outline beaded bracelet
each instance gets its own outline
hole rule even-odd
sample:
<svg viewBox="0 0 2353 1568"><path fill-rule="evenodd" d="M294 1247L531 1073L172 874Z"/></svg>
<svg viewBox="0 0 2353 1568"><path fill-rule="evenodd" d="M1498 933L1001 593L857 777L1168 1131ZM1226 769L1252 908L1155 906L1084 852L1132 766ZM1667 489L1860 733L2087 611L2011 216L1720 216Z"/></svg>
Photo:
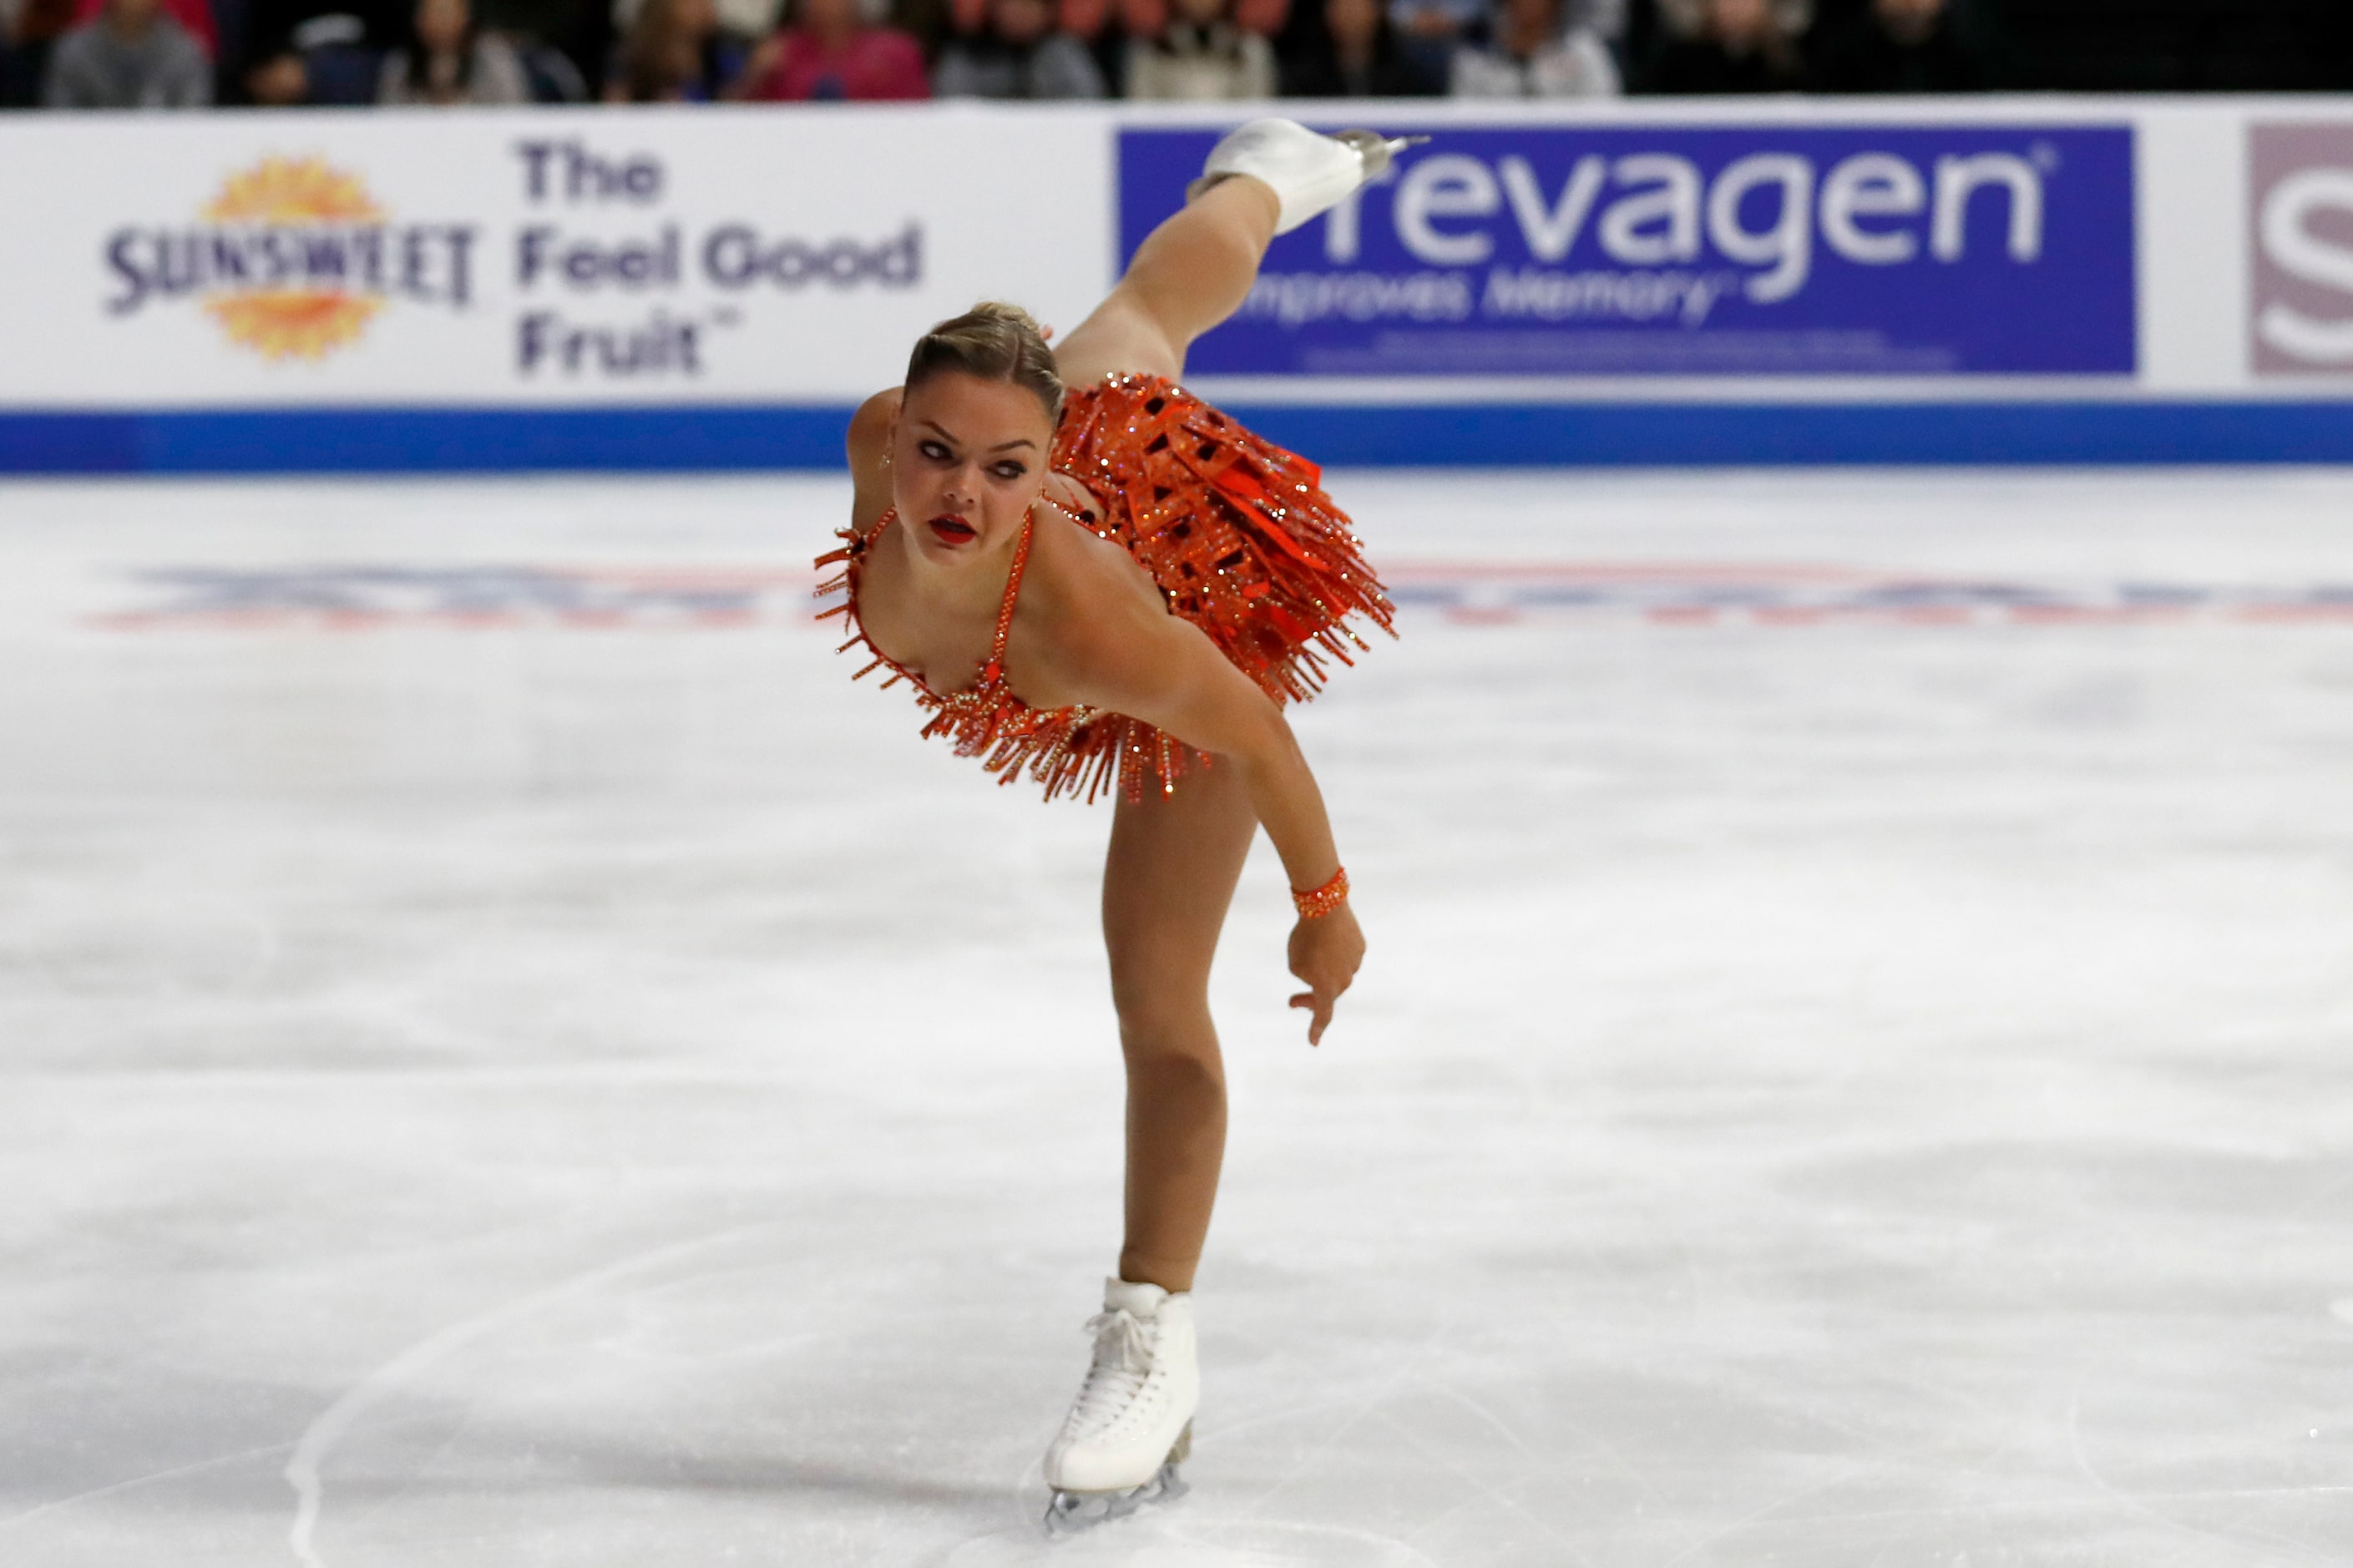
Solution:
<svg viewBox="0 0 2353 1568"><path fill-rule="evenodd" d="M1344 866L1325 883L1313 890L1303 892L1294 889L1292 896L1300 919L1310 920L1328 916L1347 900L1349 889L1347 875Z"/></svg>

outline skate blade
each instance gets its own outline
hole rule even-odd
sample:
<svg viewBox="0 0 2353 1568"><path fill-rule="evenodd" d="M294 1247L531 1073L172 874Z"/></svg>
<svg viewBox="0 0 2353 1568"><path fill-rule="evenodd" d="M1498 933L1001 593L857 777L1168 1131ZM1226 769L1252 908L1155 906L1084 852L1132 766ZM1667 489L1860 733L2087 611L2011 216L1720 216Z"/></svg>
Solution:
<svg viewBox="0 0 2353 1568"><path fill-rule="evenodd" d="M1118 1492L1082 1493L1056 1490L1050 1500L1044 1521L1049 1536L1061 1537L1092 1530L1131 1515L1146 1507L1173 1502L1188 1494L1190 1488L1178 1474L1176 1460L1171 1458L1151 1480L1139 1487Z"/></svg>
<svg viewBox="0 0 2353 1568"><path fill-rule="evenodd" d="M1334 139L1356 150L1363 162L1367 181L1378 178L1391 167L1397 154L1431 140L1427 134L1388 138L1376 132L1355 129L1335 133Z"/></svg>

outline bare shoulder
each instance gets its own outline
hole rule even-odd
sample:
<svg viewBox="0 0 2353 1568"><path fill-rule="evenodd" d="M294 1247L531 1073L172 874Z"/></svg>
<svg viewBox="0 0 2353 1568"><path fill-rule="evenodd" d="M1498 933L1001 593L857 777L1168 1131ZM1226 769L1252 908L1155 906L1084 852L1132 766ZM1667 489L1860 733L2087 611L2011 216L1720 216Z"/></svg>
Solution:
<svg viewBox="0 0 2353 1568"><path fill-rule="evenodd" d="M1072 481L1072 495L1067 502L1048 492L1054 504L1038 508L1029 580L1036 584L1041 608L1050 610L1055 620L1097 618L1100 612L1117 609L1119 619L1138 609L1156 616L1166 613L1165 603L1150 575L1124 546L1098 535L1093 526L1101 515L1096 500Z"/></svg>
<svg viewBox="0 0 2353 1568"><path fill-rule="evenodd" d="M877 393L866 399L854 413L849 428L848 444L853 462L863 453L879 458L904 395L904 387L894 386Z"/></svg>
<svg viewBox="0 0 2353 1568"><path fill-rule="evenodd" d="M1177 626L1151 578L1127 550L1053 508L1040 507L1009 649L1009 669L1019 695L1038 707L1098 700L1099 679L1108 668L1139 656L1163 634Z"/></svg>
<svg viewBox="0 0 2353 1568"><path fill-rule="evenodd" d="M846 437L846 456L853 484L852 527L861 534L871 530L890 505L891 488L886 459L891 433L903 396L903 388L893 387L870 396L853 414Z"/></svg>

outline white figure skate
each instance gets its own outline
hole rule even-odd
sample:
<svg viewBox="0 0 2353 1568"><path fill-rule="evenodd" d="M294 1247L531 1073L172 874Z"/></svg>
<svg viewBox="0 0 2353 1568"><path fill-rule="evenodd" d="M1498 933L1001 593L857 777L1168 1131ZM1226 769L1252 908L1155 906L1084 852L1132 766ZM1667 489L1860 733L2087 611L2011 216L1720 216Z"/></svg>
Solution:
<svg viewBox="0 0 2353 1568"><path fill-rule="evenodd" d="M1281 204L1276 234L1287 233L1331 208L1388 169L1397 153L1428 137L1387 139L1371 131L1349 130L1327 137L1287 119L1262 119L1246 123L1219 141L1205 163L1203 174L1187 186L1188 200L1224 179L1241 174L1255 177L1273 189Z"/></svg>
<svg viewBox="0 0 2353 1568"><path fill-rule="evenodd" d="M1170 1294L1156 1286L1107 1279L1103 1310L1085 1325L1095 1337L1092 1362L1075 1402L1044 1460L1044 1475L1053 1492L1045 1518L1049 1532L1062 1533L1124 1516L1149 1503L1176 1500L1188 1490L1176 1468L1189 1454L1191 1424L1198 1404L1199 1385L1192 1300L1189 1293Z"/></svg>

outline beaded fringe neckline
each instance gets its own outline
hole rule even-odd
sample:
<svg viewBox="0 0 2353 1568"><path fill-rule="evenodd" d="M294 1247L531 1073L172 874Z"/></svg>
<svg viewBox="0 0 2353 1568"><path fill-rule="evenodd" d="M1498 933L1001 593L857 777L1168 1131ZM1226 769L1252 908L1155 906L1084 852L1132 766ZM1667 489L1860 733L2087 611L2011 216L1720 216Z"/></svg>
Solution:
<svg viewBox="0 0 2353 1568"><path fill-rule="evenodd" d="M1310 700L1328 679L1327 657L1345 665L1368 646L1348 622L1358 615L1394 637L1393 609L1360 551L1348 519L1322 490L1320 470L1159 377L1117 374L1070 396L1053 443L1051 467L1084 486L1106 509L1087 525L1128 550L1154 578L1171 611L1194 624L1278 702ZM994 657L972 689L943 697L876 649L860 625L855 598L863 555L884 532L881 524L864 536L843 529L843 544L817 562L841 569L818 588L819 597L842 596L818 617L842 616L852 633L840 650L862 647L872 656L857 678L887 668L886 688L906 680L930 716L922 734L951 737L958 754L976 757L1006 784L1025 774L1044 786L1046 799L1071 794L1092 801L1113 788L1136 802L1152 781L1166 794L1192 765L1210 759L1143 721L1092 707L1034 710L1004 688L1003 646L1018 585L1018 566L1009 577Z"/></svg>

